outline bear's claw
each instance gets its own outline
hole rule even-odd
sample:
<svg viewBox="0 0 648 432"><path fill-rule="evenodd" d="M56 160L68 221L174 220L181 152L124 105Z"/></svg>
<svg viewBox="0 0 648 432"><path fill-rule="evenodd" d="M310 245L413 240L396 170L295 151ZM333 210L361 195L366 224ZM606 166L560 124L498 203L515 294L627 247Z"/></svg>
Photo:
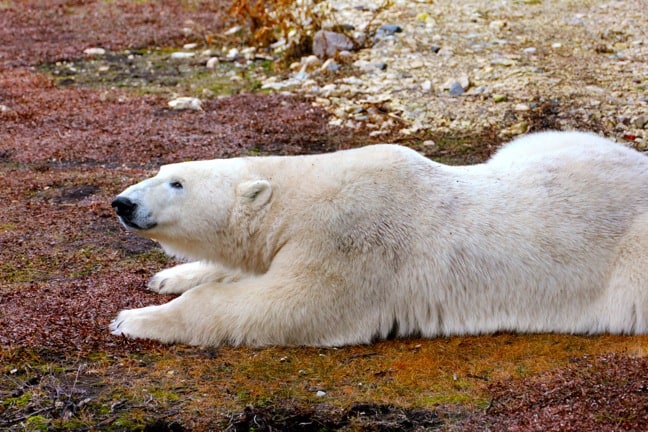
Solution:
<svg viewBox="0 0 648 432"><path fill-rule="evenodd" d="M114 320L110 323L109 328L110 332L114 335L119 336L124 334L122 330L120 327L123 322L122 320Z"/></svg>

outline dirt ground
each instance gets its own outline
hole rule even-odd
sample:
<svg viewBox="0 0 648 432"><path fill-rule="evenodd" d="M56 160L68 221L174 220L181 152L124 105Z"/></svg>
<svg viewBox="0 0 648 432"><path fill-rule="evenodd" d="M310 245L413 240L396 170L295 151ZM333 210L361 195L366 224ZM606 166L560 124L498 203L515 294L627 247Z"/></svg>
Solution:
<svg viewBox="0 0 648 432"><path fill-rule="evenodd" d="M205 44L233 24L226 14L230 1L201 1L0 0L0 408L1 430L136 430L159 431L206 430L602 430L644 430L648 424L648 337L502 335L436 340L387 341L375 345L326 350L305 348L230 348L208 349L113 338L106 329L118 310L169 301L145 290L146 281L154 272L172 264L154 243L129 235L119 225L110 206L111 198L125 187L155 171L160 164L182 160L262 154L292 154L328 151L375 142L366 131L329 127L328 114L301 97L253 92L254 85L228 88L228 94L207 99L201 111L172 111L166 101L186 83L180 75L169 82L152 76L144 78L155 83L155 91L112 82L67 81L54 73L59 65L84 59L85 48L100 46L112 52L115 66L151 49L164 56L164 49L190 43ZM488 134L466 141L464 137L445 137L458 143L454 157L472 160L485 158L499 142L495 135ZM404 143L417 148L416 136Z"/></svg>

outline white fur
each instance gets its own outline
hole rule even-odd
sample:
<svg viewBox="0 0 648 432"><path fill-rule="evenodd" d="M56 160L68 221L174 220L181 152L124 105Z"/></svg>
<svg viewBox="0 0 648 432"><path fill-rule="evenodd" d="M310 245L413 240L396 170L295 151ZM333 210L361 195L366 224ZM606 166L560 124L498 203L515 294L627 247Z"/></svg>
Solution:
<svg viewBox="0 0 648 432"><path fill-rule="evenodd" d="M371 342L376 339L419 334L426 337L488 333L497 331L648 334L648 156L591 134L573 133L542 133L519 139L500 150L489 162L473 166L453 167L435 163L402 146L382 145L315 156L265 157L181 163L162 167L157 176L129 188L120 195L139 204L134 217L141 235L157 239L170 254L196 262L157 273L149 285L155 292L184 294L164 305L122 311L110 326L114 334L193 344L305 345L330 346ZM182 189L169 187L174 180L182 182Z"/></svg>

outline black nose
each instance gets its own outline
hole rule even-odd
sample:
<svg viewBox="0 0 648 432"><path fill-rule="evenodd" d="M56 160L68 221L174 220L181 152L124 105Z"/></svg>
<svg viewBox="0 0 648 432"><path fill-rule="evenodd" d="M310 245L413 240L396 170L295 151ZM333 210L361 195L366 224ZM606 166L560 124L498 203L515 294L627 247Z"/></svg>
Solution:
<svg viewBox="0 0 648 432"><path fill-rule="evenodd" d="M116 209L116 214L122 217L129 218L131 217L138 205L132 201L128 198L124 197L118 197L111 202L111 206Z"/></svg>

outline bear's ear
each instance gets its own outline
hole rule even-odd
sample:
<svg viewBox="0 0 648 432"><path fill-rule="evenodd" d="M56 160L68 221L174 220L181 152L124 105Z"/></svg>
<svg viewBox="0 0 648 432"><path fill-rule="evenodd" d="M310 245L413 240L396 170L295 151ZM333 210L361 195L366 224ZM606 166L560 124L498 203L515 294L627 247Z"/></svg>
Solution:
<svg viewBox="0 0 648 432"><path fill-rule="evenodd" d="M238 188L239 196L249 204L257 208L260 208L268 202L272 194L272 188L270 182L266 180L254 180L252 181L248 181L240 184Z"/></svg>

